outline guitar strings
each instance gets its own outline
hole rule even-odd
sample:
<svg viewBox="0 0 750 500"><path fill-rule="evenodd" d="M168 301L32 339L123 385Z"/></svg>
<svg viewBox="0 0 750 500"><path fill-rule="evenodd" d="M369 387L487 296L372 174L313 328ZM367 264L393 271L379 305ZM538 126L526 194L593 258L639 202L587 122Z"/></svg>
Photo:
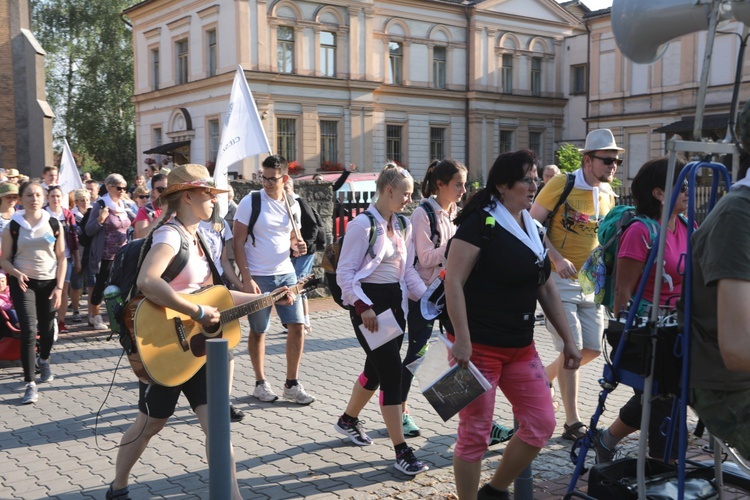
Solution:
<svg viewBox="0 0 750 500"><path fill-rule="evenodd" d="M124 348L118 360L108 389L104 399L96 413L95 417L94 434L96 447L101 451L112 451L120 447L130 445L139 439L145 430L147 424L150 417L150 412L147 399L148 392L150 391L151 385L150 383L145 392L146 419L138 435L131 441L119 444L109 448L103 448L99 445L98 438L98 422L101 415L101 412L112 390L116 375L126 351Z"/></svg>

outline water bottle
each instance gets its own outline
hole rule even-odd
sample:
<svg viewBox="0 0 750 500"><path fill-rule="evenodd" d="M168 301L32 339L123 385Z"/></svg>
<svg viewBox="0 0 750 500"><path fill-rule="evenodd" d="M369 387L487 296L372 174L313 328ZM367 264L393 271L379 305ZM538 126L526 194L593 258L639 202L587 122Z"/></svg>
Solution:
<svg viewBox="0 0 750 500"><path fill-rule="evenodd" d="M124 306L124 302L121 296L121 291L119 287L115 285L109 285L104 289L103 297L106 303L106 308L109 316L110 324L110 330L114 333L119 334L120 328L118 321L116 319Z"/></svg>

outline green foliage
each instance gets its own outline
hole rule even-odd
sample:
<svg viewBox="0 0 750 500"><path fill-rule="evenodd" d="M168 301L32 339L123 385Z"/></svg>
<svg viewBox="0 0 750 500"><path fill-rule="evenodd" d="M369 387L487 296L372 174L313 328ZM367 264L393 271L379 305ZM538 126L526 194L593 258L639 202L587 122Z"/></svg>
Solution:
<svg viewBox="0 0 750 500"><path fill-rule="evenodd" d="M557 166L564 172L572 172L581 167L582 155L578 152L578 148L574 144L564 143L556 153L557 161Z"/></svg>
<svg viewBox="0 0 750 500"><path fill-rule="evenodd" d="M119 173L130 179L136 173L135 108L130 99L133 93L133 64L132 31L120 17L122 10L132 4L132 0L112 0L91 2L86 0L34 0L32 4L32 19L35 36L47 53L46 64L48 101L56 114L53 132L58 142L63 137L67 137L72 150L86 160L80 169L90 171L95 178L102 179L109 173Z"/></svg>

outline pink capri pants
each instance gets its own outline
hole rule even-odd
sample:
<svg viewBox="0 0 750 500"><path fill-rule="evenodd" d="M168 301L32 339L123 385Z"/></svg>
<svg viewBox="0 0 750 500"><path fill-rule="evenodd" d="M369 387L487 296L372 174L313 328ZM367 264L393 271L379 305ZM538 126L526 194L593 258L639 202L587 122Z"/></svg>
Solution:
<svg viewBox="0 0 750 500"><path fill-rule="evenodd" d="M495 404L496 388L500 388L512 406L514 416L519 426L515 436L530 446L538 448L544 447L553 433L556 424L552 400L544 367L533 344L522 348L505 348L493 347L472 343L472 355L471 360L491 384L491 388L459 413L458 437L454 452L457 457L467 462L476 462L481 460L488 446Z"/></svg>

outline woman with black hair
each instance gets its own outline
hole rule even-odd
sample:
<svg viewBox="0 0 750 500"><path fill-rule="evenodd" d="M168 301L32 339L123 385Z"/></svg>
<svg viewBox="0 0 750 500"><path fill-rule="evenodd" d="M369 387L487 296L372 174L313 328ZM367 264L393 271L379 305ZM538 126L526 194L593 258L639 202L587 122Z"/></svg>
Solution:
<svg viewBox="0 0 750 500"><path fill-rule="evenodd" d="M614 310L619 315L626 314L633 294L640 281L652 245L651 232L646 222L637 219L625 229L620 239L616 268ZM688 197L687 183L678 187L680 194L669 218L664 257L664 272L659 307L668 313L675 312L676 301L680 297L683 277L680 271L680 262L688 243L687 226L679 216L687 209ZM641 168L632 182L631 189L635 205L635 215L653 220L651 224L658 229L664 204L670 202L664 198L667 179L668 157L649 160ZM642 403L642 391L634 390L635 394L620 410L618 417L608 429L600 430L593 441L597 463L612 461L616 452L616 446L621 440L641 427ZM673 398L654 398L652 402L649 429L649 455L660 460L665 456L666 438L660 431L663 421L671 415ZM639 307L639 315L648 315L648 308L653 303L656 267L653 267ZM685 159L678 158L672 183L685 166ZM676 456L678 440L673 438L672 457Z"/></svg>
<svg viewBox="0 0 750 500"><path fill-rule="evenodd" d="M538 226L528 213L537 190L537 159L532 151L522 150L500 154L490 170L486 187L475 194L455 220L459 225L448 256L445 281L446 301L450 320L445 327L453 343L452 355L462 368L473 362L491 384L491 388L459 412L458 435L454 453L454 474L459 498L510 498L507 488L531 462L552 435L555 427L554 409L543 365L534 346L533 335L536 305L538 300L549 321L558 329L564 342L565 368L575 370L579 367L581 355L572 338L554 282L549 280L550 262ZM497 386L501 389L512 406L518 429L506 446L502 460L491 481L477 492L480 479L482 457L487 448L492 421Z"/></svg>

